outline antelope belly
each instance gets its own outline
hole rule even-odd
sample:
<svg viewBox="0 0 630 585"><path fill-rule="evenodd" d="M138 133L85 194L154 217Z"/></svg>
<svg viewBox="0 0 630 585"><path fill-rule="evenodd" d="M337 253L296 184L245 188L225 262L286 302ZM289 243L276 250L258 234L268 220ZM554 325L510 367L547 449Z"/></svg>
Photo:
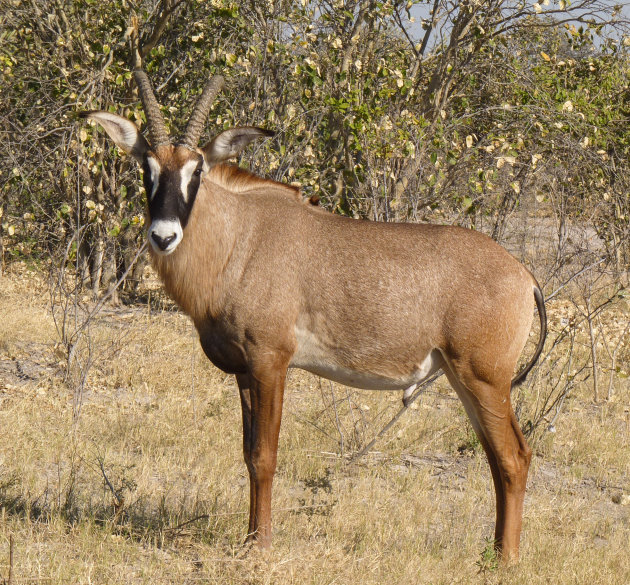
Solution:
<svg viewBox="0 0 630 585"><path fill-rule="evenodd" d="M377 373L368 367L359 370L340 363L334 351L322 344L311 332L295 328L298 349L293 356L289 367L302 369L338 383L362 389L379 390L395 390L406 389L421 382L441 367L440 353L437 349L430 352L411 367L407 373L395 375L390 375L383 373ZM397 356L391 355L391 361L395 360Z"/></svg>

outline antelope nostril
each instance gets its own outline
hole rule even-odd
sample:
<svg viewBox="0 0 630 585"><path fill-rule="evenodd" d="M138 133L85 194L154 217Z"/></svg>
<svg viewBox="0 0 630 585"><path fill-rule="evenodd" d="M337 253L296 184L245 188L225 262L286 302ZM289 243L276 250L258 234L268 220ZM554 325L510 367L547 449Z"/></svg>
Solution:
<svg viewBox="0 0 630 585"><path fill-rule="evenodd" d="M177 237L176 232L166 237L162 237L155 232L152 232L151 237L155 243L156 243L160 250L165 251L169 246Z"/></svg>

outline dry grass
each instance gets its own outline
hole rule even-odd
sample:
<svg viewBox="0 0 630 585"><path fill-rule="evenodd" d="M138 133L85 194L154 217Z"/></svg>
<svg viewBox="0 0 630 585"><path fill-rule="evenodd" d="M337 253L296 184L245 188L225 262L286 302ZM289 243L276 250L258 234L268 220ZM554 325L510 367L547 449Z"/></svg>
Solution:
<svg viewBox="0 0 630 585"><path fill-rule="evenodd" d="M8 576L9 536L15 541L14 583L210 583L339 584L424 583L560 583L627 584L630 580L630 430L625 411L630 400L627 379L618 378L614 402L594 406L587 382L575 389L565 403L554 433L541 433L537 439L527 495L520 565L510 568L497 567L491 555L483 554L493 533L494 506L489 469L474 440L459 403L442 383L423 397L375 447L378 451L351 465L341 456L341 437L346 454L371 438L400 407L400 394L350 391L298 371L290 372L274 496L275 543L271 551L243 553L241 546L246 527L248 503L247 473L241 457L239 403L234 381L212 367L203 357L187 319L176 312L162 311L151 315L139 307L101 314L91 327L95 361L82 393L80 415L73 418L73 387L63 381L64 358L50 314L46 285L38 274L19 269L0 278L0 426L4 435L0 452L0 579ZM525 413L539 399L533 386L521 394ZM337 424L331 404L333 393L341 423Z"/></svg>

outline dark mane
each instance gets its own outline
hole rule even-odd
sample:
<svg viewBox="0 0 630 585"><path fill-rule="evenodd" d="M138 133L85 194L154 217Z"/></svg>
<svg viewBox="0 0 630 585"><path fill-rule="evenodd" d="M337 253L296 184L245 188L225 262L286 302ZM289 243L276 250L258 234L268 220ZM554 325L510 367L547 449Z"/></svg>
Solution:
<svg viewBox="0 0 630 585"><path fill-rule="evenodd" d="M211 181L231 191L239 193L243 193L267 187L286 190L287 194L293 197L298 201L302 201L301 188L268 179L262 178L250 172L233 165L223 164L218 164L210 170L208 177Z"/></svg>

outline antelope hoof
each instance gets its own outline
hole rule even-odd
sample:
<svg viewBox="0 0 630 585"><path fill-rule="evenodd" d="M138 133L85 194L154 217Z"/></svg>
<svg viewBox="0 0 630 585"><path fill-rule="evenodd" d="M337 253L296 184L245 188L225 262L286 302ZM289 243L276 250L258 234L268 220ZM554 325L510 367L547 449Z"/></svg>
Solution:
<svg viewBox="0 0 630 585"><path fill-rule="evenodd" d="M250 548L255 547L259 549L269 549L271 546L271 538L269 537L266 538L261 534L257 532L247 534L243 546Z"/></svg>

